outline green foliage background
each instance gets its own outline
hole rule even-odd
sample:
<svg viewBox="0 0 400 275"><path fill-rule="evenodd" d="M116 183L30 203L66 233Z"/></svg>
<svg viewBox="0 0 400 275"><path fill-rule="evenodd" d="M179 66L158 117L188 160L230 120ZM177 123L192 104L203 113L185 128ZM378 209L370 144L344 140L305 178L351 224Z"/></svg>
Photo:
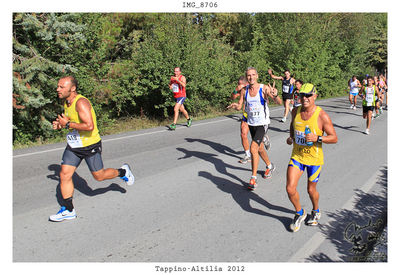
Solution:
<svg viewBox="0 0 400 275"><path fill-rule="evenodd" d="M185 103L189 112L194 115L224 109L239 76L243 75L246 68L251 66L258 69L261 83L271 81L267 73L267 68L272 68L275 75L281 75L285 69L289 69L295 77L315 84L323 97L343 95L349 78L354 74L360 77L385 71L387 64L387 14L381 13L220 13L216 14L112 13L14 13L13 21L13 143L20 143L55 138L60 132L51 130L51 123L62 110L61 102L57 99L56 88L58 77L72 73L78 80L80 93L90 98L97 114L100 131L115 120L125 117L145 116L154 119L163 119L172 116L174 101L167 84L175 66L179 66L187 79L188 99ZM278 89L282 83L277 82Z"/></svg>

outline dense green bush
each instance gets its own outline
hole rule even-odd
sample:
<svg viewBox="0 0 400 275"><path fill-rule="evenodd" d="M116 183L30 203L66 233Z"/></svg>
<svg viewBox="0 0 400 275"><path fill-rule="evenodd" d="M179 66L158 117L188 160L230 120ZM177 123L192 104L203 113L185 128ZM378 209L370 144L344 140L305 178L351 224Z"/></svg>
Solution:
<svg viewBox="0 0 400 275"><path fill-rule="evenodd" d="M383 72L387 65L387 14L365 13L350 14L314 13L298 14L292 13L220 14L173 14L155 13L151 14L47 13L14 13L13 20L13 141L20 143L51 138L62 133L51 130L51 122L62 110L62 103L56 97L57 78L66 74L75 74L79 84L78 91L90 99L97 114L100 131L118 118L129 116L138 116L162 119L172 116L174 101L168 86L174 67L180 67L187 80L187 90L188 98L185 104L189 112L194 115L205 113L211 109L224 109L228 102L230 94L239 78L249 66L257 68L261 82L272 82L266 70L271 67L276 75L283 75L284 69L289 69L294 77L314 83L322 96L343 95L349 78L354 74L361 76ZM279 80L276 86L282 87Z"/></svg>

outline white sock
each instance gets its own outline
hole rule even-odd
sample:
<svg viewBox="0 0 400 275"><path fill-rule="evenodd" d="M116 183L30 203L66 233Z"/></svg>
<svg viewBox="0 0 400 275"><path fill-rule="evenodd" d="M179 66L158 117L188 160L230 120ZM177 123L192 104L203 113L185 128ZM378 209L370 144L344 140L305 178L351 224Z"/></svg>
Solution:
<svg viewBox="0 0 400 275"><path fill-rule="evenodd" d="M245 153L247 157L251 157L251 155L250 150L246 150Z"/></svg>

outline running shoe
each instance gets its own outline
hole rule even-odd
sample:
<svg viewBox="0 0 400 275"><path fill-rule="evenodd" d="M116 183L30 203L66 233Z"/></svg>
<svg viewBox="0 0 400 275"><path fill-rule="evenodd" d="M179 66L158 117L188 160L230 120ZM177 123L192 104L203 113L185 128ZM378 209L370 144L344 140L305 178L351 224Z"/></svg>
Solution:
<svg viewBox="0 0 400 275"><path fill-rule="evenodd" d="M318 225L318 219L319 221L321 217L321 213L320 211L318 212L314 210L311 211L311 216L309 220L307 221L307 225L312 225L310 226Z"/></svg>
<svg viewBox="0 0 400 275"><path fill-rule="evenodd" d="M187 121L187 127L190 127L192 123L192 119L190 117Z"/></svg>
<svg viewBox="0 0 400 275"><path fill-rule="evenodd" d="M291 224L290 223L290 227L293 232L297 232L300 228L301 224L305 219L307 215L304 209L303 210L303 215L296 213L294 218Z"/></svg>
<svg viewBox="0 0 400 275"><path fill-rule="evenodd" d="M272 173L275 169L275 167L273 163L271 161L271 166L273 167L269 168L268 167L267 165L266 170L263 176L263 178L268 179L272 177Z"/></svg>
<svg viewBox="0 0 400 275"><path fill-rule="evenodd" d="M175 130L176 128L176 124L172 123L169 127L171 130Z"/></svg>
<svg viewBox="0 0 400 275"><path fill-rule="evenodd" d="M266 133L263 138L264 146L265 144L265 149L268 151L271 147L271 145L269 137Z"/></svg>
<svg viewBox="0 0 400 275"><path fill-rule="evenodd" d="M72 211L68 211L65 206L62 206L58 213L49 217L49 220L55 222L60 222L64 220L68 220L77 218L76 213L74 208Z"/></svg>
<svg viewBox="0 0 400 275"><path fill-rule="evenodd" d="M250 157L246 155L241 159L239 160L240 161L238 162L243 164L251 161L251 157Z"/></svg>
<svg viewBox="0 0 400 275"><path fill-rule="evenodd" d="M256 179L255 178L251 178L249 183L248 185L248 189L252 191L253 190L257 187Z"/></svg>
<svg viewBox="0 0 400 275"><path fill-rule="evenodd" d="M379 109L379 113L382 114L383 112L383 108L381 106Z"/></svg>
<svg viewBox="0 0 400 275"><path fill-rule="evenodd" d="M125 170L125 176L121 177L121 179L125 181L127 184L128 185L132 185L134 183L135 179L132 173L129 165L127 164L122 165L124 166L120 166L122 167L120 168Z"/></svg>
<svg viewBox="0 0 400 275"><path fill-rule="evenodd" d="M356 110L357 109L355 105L353 105L353 110Z"/></svg>
<svg viewBox="0 0 400 275"><path fill-rule="evenodd" d="M279 121L282 122L284 122L282 123L286 122L286 117L284 117Z"/></svg>
<svg viewBox="0 0 400 275"><path fill-rule="evenodd" d="M352 105L354 104L350 105L349 109L354 109L354 105Z"/></svg>
<svg viewBox="0 0 400 275"><path fill-rule="evenodd" d="M365 132L366 135L369 135L370 134L369 129L366 129Z"/></svg>

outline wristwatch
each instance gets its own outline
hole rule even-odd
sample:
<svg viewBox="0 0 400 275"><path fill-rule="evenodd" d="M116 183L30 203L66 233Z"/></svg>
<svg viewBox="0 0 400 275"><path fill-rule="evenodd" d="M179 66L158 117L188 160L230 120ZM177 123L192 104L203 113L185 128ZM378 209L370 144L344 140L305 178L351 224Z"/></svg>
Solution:
<svg viewBox="0 0 400 275"><path fill-rule="evenodd" d="M322 143L322 136L318 136L317 142Z"/></svg>
<svg viewBox="0 0 400 275"><path fill-rule="evenodd" d="M65 129L69 129L70 127L70 121L68 121L65 126Z"/></svg>

